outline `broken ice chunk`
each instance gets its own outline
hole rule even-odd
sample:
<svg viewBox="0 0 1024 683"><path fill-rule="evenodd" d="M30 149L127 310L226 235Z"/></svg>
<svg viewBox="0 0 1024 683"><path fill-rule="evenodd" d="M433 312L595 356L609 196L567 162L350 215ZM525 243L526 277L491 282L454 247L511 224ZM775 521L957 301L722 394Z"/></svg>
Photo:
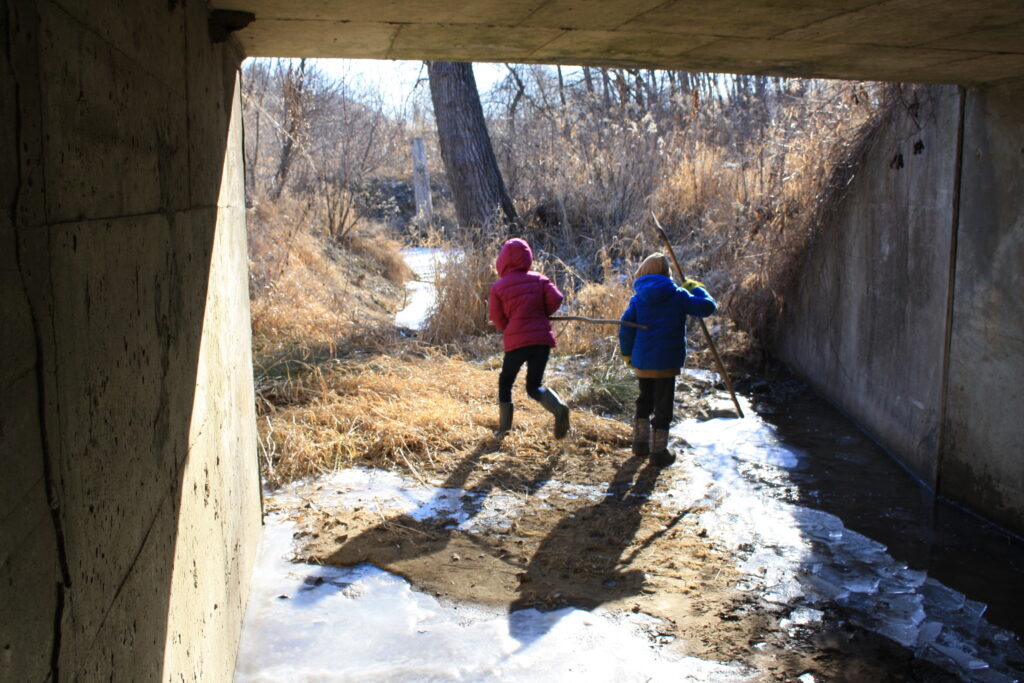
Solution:
<svg viewBox="0 0 1024 683"><path fill-rule="evenodd" d="M790 619L794 624L801 625L820 622L824 614L821 610L806 607L802 607L793 611L790 615Z"/></svg>
<svg viewBox="0 0 1024 683"><path fill-rule="evenodd" d="M877 603L880 610L889 618L909 623L915 626L925 620L925 612L923 608L923 596L915 594L884 595Z"/></svg>
<svg viewBox="0 0 1024 683"><path fill-rule="evenodd" d="M869 558L864 556L872 556L886 553L887 546L849 529L845 529L843 534L842 541L843 548L848 552L865 559L865 561L870 561L877 558Z"/></svg>
<svg viewBox="0 0 1024 683"><path fill-rule="evenodd" d="M925 598L926 604L929 612L935 611L950 614L958 611L964 606L965 600L964 594L947 587L934 579L929 577L924 583L921 590L922 594Z"/></svg>
<svg viewBox="0 0 1024 683"><path fill-rule="evenodd" d="M977 624L988 607L986 604L968 599L965 599L962 611L966 622L971 625Z"/></svg>
<svg viewBox="0 0 1024 683"><path fill-rule="evenodd" d="M776 604L790 604L805 594L799 582L795 580L788 580L771 587L763 596L765 601Z"/></svg>
<svg viewBox="0 0 1024 683"><path fill-rule="evenodd" d="M854 593L860 593L871 594L877 591L881 580L877 577L861 574L847 577L843 582L843 587Z"/></svg>
<svg viewBox="0 0 1024 683"><path fill-rule="evenodd" d="M934 642L939 635L943 628L942 622L928 620L921 624L918 634L917 645L919 647L927 646Z"/></svg>
<svg viewBox="0 0 1024 683"><path fill-rule="evenodd" d="M814 539L831 544L841 539L845 533L842 521L836 516L817 510L809 508L794 508L794 517L802 532Z"/></svg>
<svg viewBox="0 0 1024 683"><path fill-rule="evenodd" d="M912 624L905 622L886 620L881 621L874 629L881 634L906 647L912 647L918 642L919 636L919 629Z"/></svg>
<svg viewBox="0 0 1024 683"><path fill-rule="evenodd" d="M939 644L936 642L930 646L950 659L958 666L965 671L976 671L989 668L989 663L979 659L971 654L953 646Z"/></svg>

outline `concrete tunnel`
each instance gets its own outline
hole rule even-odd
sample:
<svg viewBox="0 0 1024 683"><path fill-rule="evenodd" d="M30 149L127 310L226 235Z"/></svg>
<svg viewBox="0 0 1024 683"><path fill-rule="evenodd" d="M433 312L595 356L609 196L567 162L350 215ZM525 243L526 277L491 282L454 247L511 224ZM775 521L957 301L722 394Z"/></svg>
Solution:
<svg viewBox="0 0 1024 683"><path fill-rule="evenodd" d="M562 63L931 83L918 107L897 113L869 140L826 238L816 242L797 294L788 304L778 355L934 490L1021 535L1024 526L1024 4L975 0L727 0L613 0L587 3L570 0L304 0L162 0L155 2L0 0L2 28L0 274L3 320L0 330L0 445L4 475L0 481L0 680L230 680L260 528L243 197L239 64L246 55Z"/></svg>

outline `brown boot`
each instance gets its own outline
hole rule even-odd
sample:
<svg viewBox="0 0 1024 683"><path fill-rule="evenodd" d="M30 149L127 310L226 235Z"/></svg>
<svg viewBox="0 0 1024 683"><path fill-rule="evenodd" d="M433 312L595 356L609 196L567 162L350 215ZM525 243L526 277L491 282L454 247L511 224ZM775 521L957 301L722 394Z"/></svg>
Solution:
<svg viewBox="0 0 1024 683"><path fill-rule="evenodd" d="M643 418L634 418L633 423L632 446L632 452L634 456L641 457L648 455L651 435L650 423L649 419Z"/></svg>
<svg viewBox="0 0 1024 683"><path fill-rule="evenodd" d="M668 440L668 429L653 429L651 438L650 455L652 463L658 467L666 467L674 463L676 455L667 448Z"/></svg>

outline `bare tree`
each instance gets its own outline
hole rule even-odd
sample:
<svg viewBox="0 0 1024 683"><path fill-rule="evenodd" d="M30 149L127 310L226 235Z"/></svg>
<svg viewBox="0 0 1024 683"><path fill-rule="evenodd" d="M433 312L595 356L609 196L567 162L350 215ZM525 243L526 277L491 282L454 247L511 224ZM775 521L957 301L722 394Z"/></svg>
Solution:
<svg viewBox="0 0 1024 683"><path fill-rule="evenodd" d="M290 61L285 63L278 62L278 70L281 85L285 116L281 150L270 193L271 200L276 200L282 192L291 168L294 153L303 147L307 141L310 122L307 115L309 107L308 98L309 93L306 80L306 59L301 59L296 67Z"/></svg>
<svg viewBox="0 0 1024 683"><path fill-rule="evenodd" d="M487 129L471 63L428 62L429 80L442 159L448 176L458 220L462 225L493 226L496 222L510 225L516 221L516 213L501 175Z"/></svg>

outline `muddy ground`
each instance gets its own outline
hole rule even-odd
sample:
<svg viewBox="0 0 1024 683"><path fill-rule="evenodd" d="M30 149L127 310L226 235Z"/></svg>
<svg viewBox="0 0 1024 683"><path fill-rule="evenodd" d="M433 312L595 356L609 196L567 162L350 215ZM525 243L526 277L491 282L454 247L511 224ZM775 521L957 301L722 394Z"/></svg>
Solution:
<svg viewBox="0 0 1024 683"><path fill-rule="evenodd" d="M506 531L486 527L473 532L459 530L451 519L419 521L407 515L387 515L371 509L330 509L309 496L298 510L300 560L343 567L368 562L407 578L416 588L448 600L519 609L550 610L568 606L642 612L659 618L660 627L650 634L652 641L679 652L709 660L745 662L758 671L758 680L793 681L808 673L817 681L952 681L958 678L920 659L890 640L847 623L839 606L825 606L823 622L805 626L786 622L792 608L765 602L757 593L742 589L737 559L701 527L697 508L672 513L657 501L670 479L688 477L681 463L663 470L629 453L625 425L617 449L601 457L576 446L571 436L560 444L545 434L518 434L502 442L486 438L458 464L447 471L422 469L419 474L432 485L483 493L514 492L534 502ZM693 383L680 382L676 414L708 417L721 414L724 399ZM597 487L605 493L599 500L579 495L570 486L556 491L542 486L551 480ZM524 438L535 441L529 450L516 447Z"/></svg>

